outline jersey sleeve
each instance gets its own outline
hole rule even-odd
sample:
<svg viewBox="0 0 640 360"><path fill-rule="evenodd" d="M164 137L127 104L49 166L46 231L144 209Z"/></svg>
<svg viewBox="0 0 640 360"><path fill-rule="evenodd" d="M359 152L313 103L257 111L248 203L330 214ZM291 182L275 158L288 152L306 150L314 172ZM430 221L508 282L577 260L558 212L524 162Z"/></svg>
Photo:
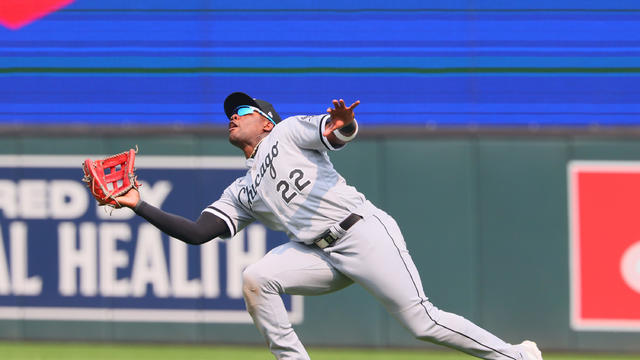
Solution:
<svg viewBox="0 0 640 360"><path fill-rule="evenodd" d="M344 146L334 147L323 134L326 124L330 119L330 115L326 114L325 115L297 116L286 119L286 125L289 138L301 148L321 151L334 150L339 150Z"/></svg>
<svg viewBox="0 0 640 360"><path fill-rule="evenodd" d="M229 230L230 236L232 237L252 222L255 220L250 213L244 209L243 205L240 204L238 200L238 186L237 181L228 186L219 199L201 211L204 212L208 212L222 219L226 224Z"/></svg>

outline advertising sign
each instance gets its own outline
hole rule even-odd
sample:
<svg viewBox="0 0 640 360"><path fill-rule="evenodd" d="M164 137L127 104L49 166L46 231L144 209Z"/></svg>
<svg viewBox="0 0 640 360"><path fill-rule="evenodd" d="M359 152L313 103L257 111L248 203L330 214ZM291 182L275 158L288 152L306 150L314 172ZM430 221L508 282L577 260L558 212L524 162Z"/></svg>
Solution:
<svg viewBox="0 0 640 360"><path fill-rule="evenodd" d="M0 156L0 319L82 320L105 321L250 323L242 295L242 272L245 267L261 258L270 249L288 240L284 234L272 231L258 223L250 225L231 239L224 241L216 239L200 246L190 245L169 237L128 209L117 209L110 213L106 207L98 207L82 181L81 163L87 156L10 156ZM231 182L246 171L242 157L181 157L139 156L136 160L137 173L143 185L140 190L143 200L166 211L195 220L206 206L215 201ZM302 322L302 297L283 295L292 323Z"/></svg>
<svg viewBox="0 0 640 360"><path fill-rule="evenodd" d="M640 162L586 162L576 161L570 163L568 169L570 232L570 244L571 326L578 330L640 331Z"/></svg>

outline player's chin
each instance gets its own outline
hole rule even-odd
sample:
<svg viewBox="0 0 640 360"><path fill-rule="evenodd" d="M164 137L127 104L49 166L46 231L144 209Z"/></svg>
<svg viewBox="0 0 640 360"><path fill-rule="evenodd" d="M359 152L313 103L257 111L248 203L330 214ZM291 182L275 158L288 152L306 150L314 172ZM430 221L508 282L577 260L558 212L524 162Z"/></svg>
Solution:
<svg viewBox="0 0 640 360"><path fill-rule="evenodd" d="M240 147L240 146L242 143L238 136L237 137L232 130L229 134L228 139L231 144L235 146Z"/></svg>

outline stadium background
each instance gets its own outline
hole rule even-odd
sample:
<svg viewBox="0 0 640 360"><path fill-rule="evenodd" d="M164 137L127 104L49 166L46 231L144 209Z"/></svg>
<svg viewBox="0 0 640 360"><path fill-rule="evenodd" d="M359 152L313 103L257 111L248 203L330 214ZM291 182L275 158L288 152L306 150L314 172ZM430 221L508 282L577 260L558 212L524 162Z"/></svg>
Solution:
<svg viewBox="0 0 640 360"><path fill-rule="evenodd" d="M239 155L226 141L221 103L228 93L240 90L272 102L283 117L305 113L323 113L333 97L363 101L357 112L363 136L347 150L331 155L343 176L398 220L420 271L427 294L439 306L469 318L513 342L532 337L544 348L577 350L640 351L634 331L577 331L570 326L569 243L567 165L570 160L639 160L640 146L637 140L640 13L633 1L573 1L565 0L529 2L388 1L236 1L115 1L77 0L65 8L18 29L0 28L0 154L13 155L113 153L138 143L143 155ZM0 320L0 337L7 339L71 339L76 340L262 343L251 324L161 323L20 320ZM305 319L298 327L304 343L319 345L428 346L413 339L363 290L354 286L336 294L305 299ZM7 220L2 218L3 238L7 241Z"/></svg>

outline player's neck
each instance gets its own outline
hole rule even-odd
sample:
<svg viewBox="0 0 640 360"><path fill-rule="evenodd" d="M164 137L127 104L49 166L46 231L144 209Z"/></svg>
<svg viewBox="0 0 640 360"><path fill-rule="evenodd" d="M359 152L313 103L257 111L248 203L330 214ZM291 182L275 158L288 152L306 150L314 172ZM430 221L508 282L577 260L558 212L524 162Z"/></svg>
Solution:
<svg viewBox="0 0 640 360"><path fill-rule="evenodd" d="M256 138L253 144L247 144L243 149L243 153L244 151L246 159L254 157L260 144L269 134L270 133L266 133L262 134Z"/></svg>

